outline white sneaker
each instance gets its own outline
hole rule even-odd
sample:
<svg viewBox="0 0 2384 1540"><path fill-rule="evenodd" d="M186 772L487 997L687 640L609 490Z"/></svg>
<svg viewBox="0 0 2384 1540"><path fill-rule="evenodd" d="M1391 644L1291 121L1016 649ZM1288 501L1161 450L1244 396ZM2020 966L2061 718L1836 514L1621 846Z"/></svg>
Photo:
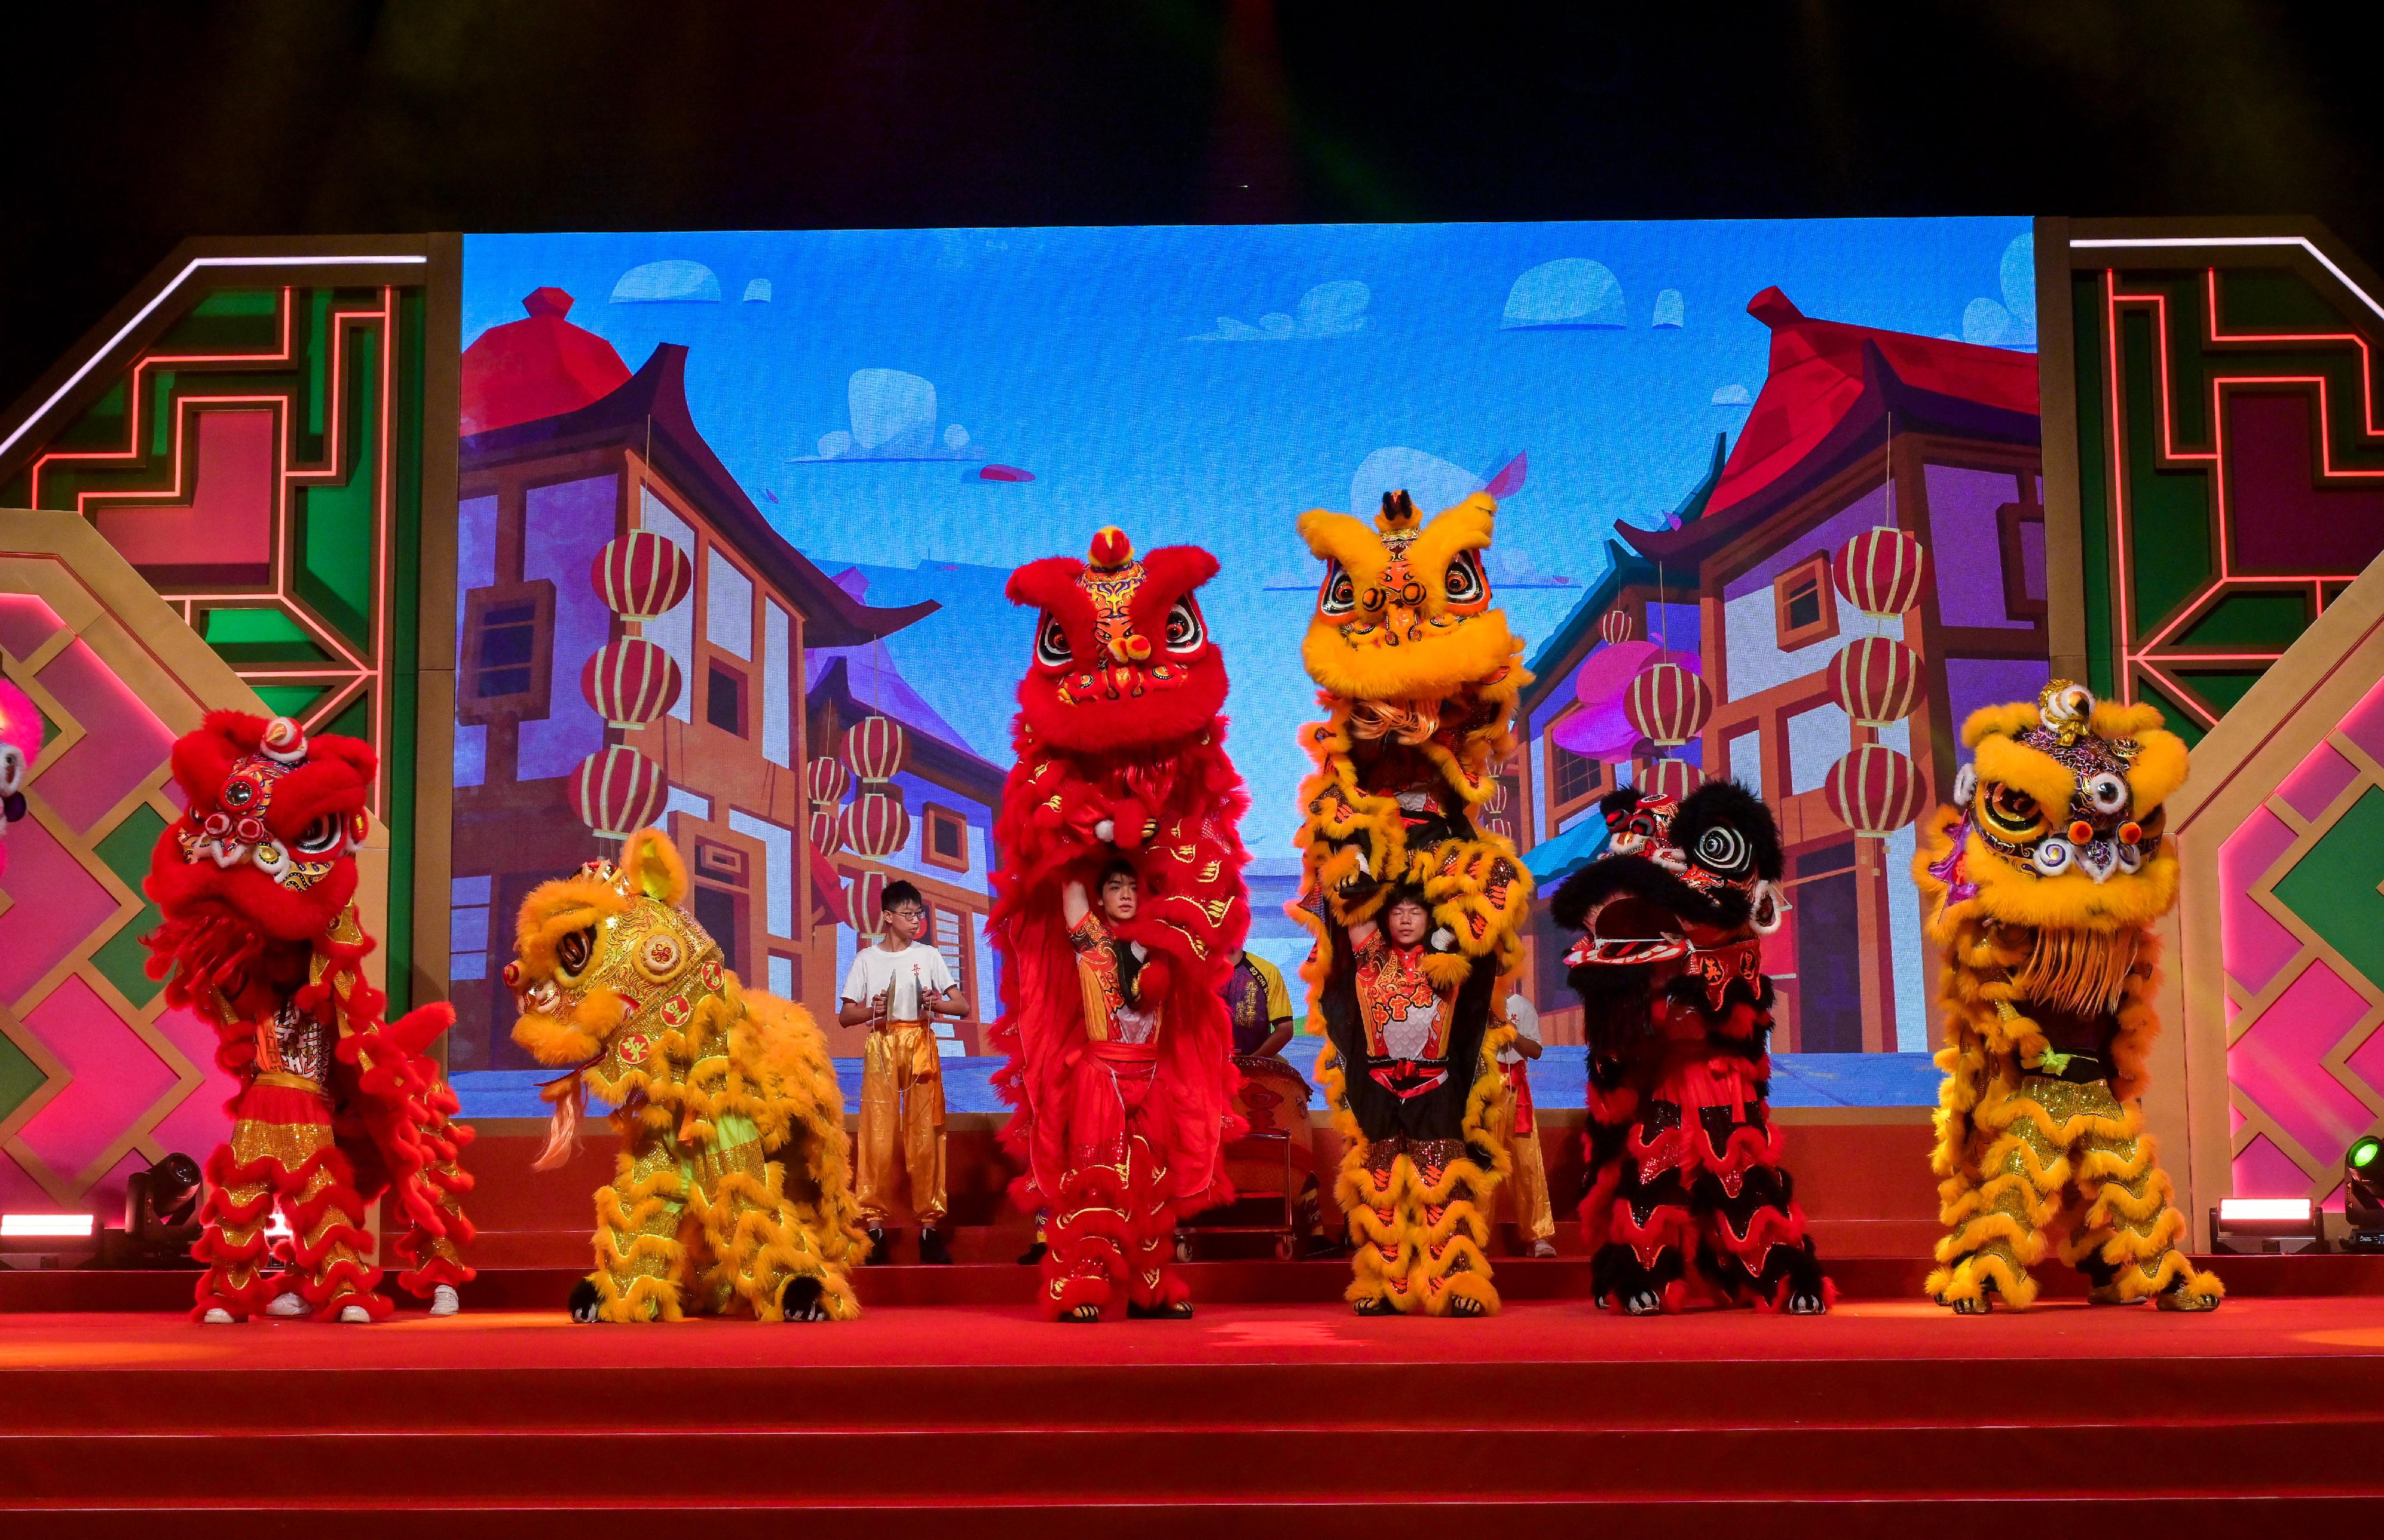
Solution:
<svg viewBox="0 0 2384 1540"><path fill-rule="evenodd" d="M223 1308L210 1308L202 1318L203 1323L220 1325L236 1323L234 1317Z"/></svg>
<svg viewBox="0 0 2384 1540"><path fill-rule="evenodd" d="M373 1320L370 1312L360 1305L350 1305L342 1308L337 1319L341 1323L368 1323Z"/></svg>
<svg viewBox="0 0 2384 1540"><path fill-rule="evenodd" d="M1533 1242L1529 1253L1530 1258L1536 1260L1554 1260L1558 1254L1557 1249L1550 1241L1543 1239Z"/></svg>
<svg viewBox="0 0 2384 1540"><path fill-rule="evenodd" d="M441 1284L435 1286L428 1308L428 1315L434 1318L452 1316L459 1312L460 1301L456 1289L451 1285Z"/></svg>
<svg viewBox="0 0 2384 1540"><path fill-rule="evenodd" d="M284 1319L302 1318L311 1313L311 1308L301 1294L292 1291L278 1295L268 1304L266 1313L273 1317Z"/></svg>

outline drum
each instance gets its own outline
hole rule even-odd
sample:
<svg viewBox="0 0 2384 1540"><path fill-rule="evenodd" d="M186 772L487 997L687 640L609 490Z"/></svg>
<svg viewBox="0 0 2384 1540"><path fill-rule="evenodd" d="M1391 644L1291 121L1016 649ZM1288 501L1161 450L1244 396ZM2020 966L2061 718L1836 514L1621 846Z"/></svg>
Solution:
<svg viewBox="0 0 2384 1540"><path fill-rule="evenodd" d="M1226 1151L1227 1174L1237 1193L1246 1196L1284 1194L1286 1152L1289 1160L1291 1192L1299 1193L1314 1174L1313 1139L1308 1111L1314 1091L1288 1062L1276 1055L1251 1055L1234 1058L1244 1081L1235 1099L1236 1109L1248 1124L1250 1136L1235 1141Z"/></svg>

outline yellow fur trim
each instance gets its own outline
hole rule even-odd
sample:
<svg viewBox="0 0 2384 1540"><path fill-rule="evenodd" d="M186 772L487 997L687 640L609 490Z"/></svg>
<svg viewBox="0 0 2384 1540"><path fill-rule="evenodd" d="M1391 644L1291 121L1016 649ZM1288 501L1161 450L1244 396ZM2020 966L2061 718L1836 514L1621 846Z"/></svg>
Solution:
<svg viewBox="0 0 2384 1540"><path fill-rule="evenodd" d="M2115 875L2099 885L2080 870L2050 878L2017 865L1993 851L1973 829L1965 852L1967 876L1980 887L1977 910L2008 925L2113 929L2124 925L2149 925L2173 907L2177 898L2178 864L2171 841L2164 838L2158 851L2133 876Z"/></svg>
<svg viewBox="0 0 2384 1540"><path fill-rule="evenodd" d="M2089 718L2089 730L2092 735L2107 739L2136 739L2141 742L2145 735L2165 728L2165 717L2158 708L2148 702L2125 703L2105 700L2097 703Z"/></svg>
<svg viewBox="0 0 2384 1540"><path fill-rule="evenodd" d="M1317 508L1298 516L1296 530L1318 561L1338 561L1359 588L1379 583L1388 564L1388 552L1375 528L1351 515Z"/></svg>
<svg viewBox="0 0 2384 1540"><path fill-rule="evenodd" d="M2150 731L2139 735L2140 752L2129 767L2127 776L2132 795L2133 813L2141 819L2164 803L2185 783L2189 767L2189 752L2181 738L2165 731Z"/></svg>
<svg viewBox="0 0 2384 1540"><path fill-rule="evenodd" d="M1990 737L2011 738L2041 724L2041 714L2036 704L2020 702L1985 706L1974 711L1964 722L1960 738L1965 747L1975 748Z"/></svg>
<svg viewBox="0 0 2384 1540"><path fill-rule="evenodd" d="M1465 550L1486 550L1492 542L1496 503L1486 493L1477 493L1432 517L1408 549L1408 567L1423 585L1426 613L1437 615L1447 610L1445 578L1449 563Z"/></svg>
<svg viewBox="0 0 2384 1540"><path fill-rule="evenodd" d="M1997 784L2008 785L2033 798L2048 820L2065 821L2078 781L2074 772L2048 754L2009 737L1990 736L1977 742L1973 755L1978 781L1981 789Z"/></svg>
<svg viewBox="0 0 2384 1540"><path fill-rule="evenodd" d="M626 842L620 866L645 898L675 907L683 903L689 886L685 865L674 844L658 829L650 827L633 832Z"/></svg>

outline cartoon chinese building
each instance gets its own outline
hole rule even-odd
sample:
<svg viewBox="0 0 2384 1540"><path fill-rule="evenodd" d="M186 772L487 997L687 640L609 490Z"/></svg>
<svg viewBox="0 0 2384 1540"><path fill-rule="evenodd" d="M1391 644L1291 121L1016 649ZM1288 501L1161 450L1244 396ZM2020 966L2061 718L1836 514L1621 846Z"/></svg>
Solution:
<svg viewBox="0 0 2384 1540"><path fill-rule="evenodd" d="M1617 525L1616 566L1530 664L1537 678L1522 700L1528 746L1518 770L1526 857L1544 885L1596 854L1596 800L1620 778L1645 784L1654 756L1644 737L1615 726L1621 683L1602 678L1600 656L1632 647L1681 663L1702 677L1714 704L1680 759L1758 790L1780 816L1794 913L1766 955L1781 985L1779 1049L1794 1051L1918 1051L1928 1046L1929 960L1908 872L1914 812L1933 806L1953 778L1957 726L1978 705L2034 696L2049 674L2036 359L2026 354L1806 317L1776 288L1747 305L1772 331L1769 374L1735 444L1663 529ZM1832 585L1832 554L1881 527L1907 532L1927 553L1931 578L1886 630L1918 655L1918 704L1887 727L1858 723L1833 698L1828 664L1849 640L1871 628ZM1859 831L1831 809L1823 782L1841 757L1873 740L1906 752L1913 776L1886 808L1867 805ZM1547 936L1536 938L1532 986L1556 1033L1580 1030Z"/></svg>
<svg viewBox="0 0 2384 1540"><path fill-rule="evenodd" d="M773 529L694 427L685 396L686 348L664 343L633 376L604 340L566 321L570 295L542 288L524 302L528 318L491 329L464 353L457 549L458 629L452 963L456 1069L528 1068L506 1037L514 1010L498 981L513 916L529 888L619 847L600 838L597 825L660 817L689 863L695 913L738 973L833 1020L835 929L851 909L836 868L810 839L806 764L840 749L813 740L804 682L810 650L863 648L933 611L934 603L875 610L846 592ZM610 542L640 530L665 539L656 584L685 584L654 618L625 619L590 580ZM653 648L635 680L595 668L590 660L636 634ZM635 774L581 775L591 759ZM919 818L919 838L936 838L933 817Z"/></svg>

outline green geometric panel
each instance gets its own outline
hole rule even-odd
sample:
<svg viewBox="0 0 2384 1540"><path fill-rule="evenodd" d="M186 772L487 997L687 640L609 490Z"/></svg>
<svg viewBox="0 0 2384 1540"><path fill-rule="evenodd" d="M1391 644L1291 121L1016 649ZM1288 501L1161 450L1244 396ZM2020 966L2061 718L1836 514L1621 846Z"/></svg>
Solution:
<svg viewBox="0 0 2384 1540"><path fill-rule="evenodd" d="M302 720L328 694L330 687L305 684L289 685L258 684L253 687L273 714Z"/></svg>
<svg viewBox="0 0 2384 1540"><path fill-rule="evenodd" d="M2384 788L2372 788L2334 824L2276 886L2276 894L2291 911L2370 980L2384 980L2384 894L2378 886L2384 881Z"/></svg>
<svg viewBox="0 0 2384 1540"><path fill-rule="evenodd" d="M2098 697L2112 696L2115 686L2112 592L2105 427L2109 419L2109 401L2102 366L2105 334L2101 273L2080 271L2074 276L2072 299L2081 546L2085 571L2086 647L2090 687Z"/></svg>
<svg viewBox="0 0 2384 1540"><path fill-rule="evenodd" d="M163 981L150 978L145 971L150 953L140 938L153 932L163 917L154 903L145 907L93 953L93 964L135 1008L145 1008L163 987Z"/></svg>
<svg viewBox="0 0 2384 1540"><path fill-rule="evenodd" d="M2190 749L2197 745L2204 735L2200 717L2189 711L2176 695L2147 679L2139 677L2137 693L2140 700L2154 705L2162 711L2167 729L2175 733L2185 741Z"/></svg>
<svg viewBox="0 0 2384 1540"><path fill-rule="evenodd" d="M2123 315L2122 330L2127 367L2127 441L2124 446L2131 532L2130 565L2121 575L2133 590L2132 619L2138 635L2126 639L2131 645L2154 629L2169 612L2197 592L2216 572L2209 528L2209 476L2206 471L2161 468L2157 460L2162 436L2151 317L2140 311Z"/></svg>
<svg viewBox="0 0 2384 1540"><path fill-rule="evenodd" d="M348 439L355 453L344 484L306 486L299 491L296 514L297 588L300 596L359 646L369 646L376 491L380 462L372 439L361 427L378 421L378 335L360 331L349 354L348 409L359 430Z"/></svg>
<svg viewBox="0 0 2384 1540"><path fill-rule="evenodd" d="M2294 272L2279 269L2220 269L2221 310L2229 331L2307 332L2346 329L2344 318Z"/></svg>
<svg viewBox="0 0 2384 1540"><path fill-rule="evenodd" d="M2250 647L2280 651L2290 647L2312 621L2308 600L2303 592L2238 591L2221 600L2175 639L2178 646L2203 649Z"/></svg>
<svg viewBox="0 0 2384 1540"><path fill-rule="evenodd" d="M161 352L179 354L272 354L279 349L279 289L229 289L215 291L203 297L189 313L167 331L156 347Z"/></svg>
<svg viewBox="0 0 2384 1540"><path fill-rule="evenodd" d="M2257 667L2223 670L2184 670L2172 667L2174 674L2216 716L2222 717L2236 705L2262 676L2263 670Z"/></svg>
<svg viewBox="0 0 2384 1540"><path fill-rule="evenodd" d="M333 735L371 739L370 695L362 693L319 730Z"/></svg>
<svg viewBox="0 0 2384 1540"><path fill-rule="evenodd" d="M0 1120L4 1120L45 1084L45 1076L26 1054L9 1038L0 1035Z"/></svg>
<svg viewBox="0 0 2384 1540"><path fill-rule="evenodd" d="M106 865L137 893L149 869L151 854L157 840L167 826L167 821L146 804L136 806L121 824L93 848Z"/></svg>
<svg viewBox="0 0 2384 1540"><path fill-rule="evenodd" d="M279 609L241 609L221 608L205 611L202 634L214 652L236 667L246 664L285 663L319 664L332 662L331 655L317 642L286 612Z"/></svg>

